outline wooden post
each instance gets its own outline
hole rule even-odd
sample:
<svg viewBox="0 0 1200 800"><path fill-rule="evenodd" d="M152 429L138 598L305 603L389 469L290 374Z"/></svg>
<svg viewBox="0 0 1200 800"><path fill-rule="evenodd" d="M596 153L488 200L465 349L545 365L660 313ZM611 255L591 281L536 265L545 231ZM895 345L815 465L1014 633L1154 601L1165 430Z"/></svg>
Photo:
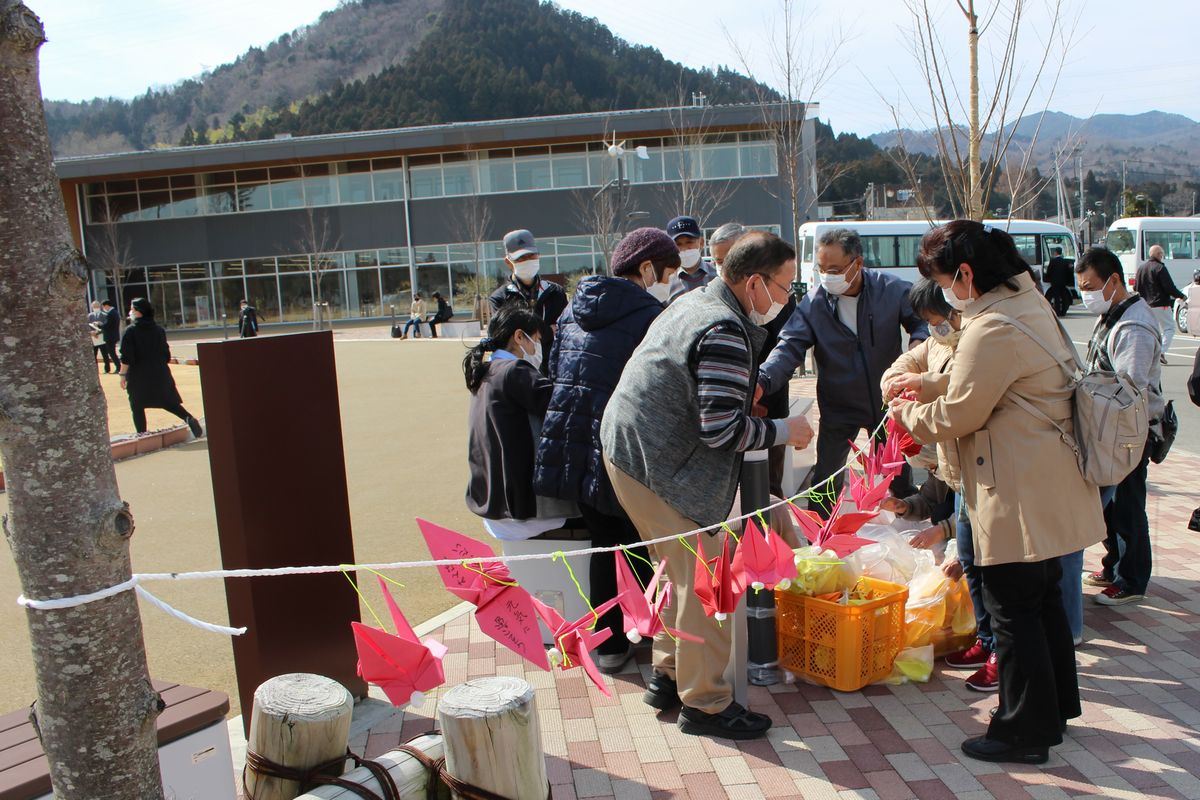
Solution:
<svg viewBox="0 0 1200 800"><path fill-rule="evenodd" d="M444 741L447 772L454 778L513 800L541 800L548 796L548 784L538 716L532 687L525 680L509 677L488 677L468 681L452 688L443 695L438 706L438 718Z"/></svg>
<svg viewBox="0 0 1200 800"><path fill-rule="evenodd" d="M353 700L346 688L330 678L306 673L292 673L269 679L255 690L247 751L280 766L306 771L346 753L352 714ZM258 800L293 800L301 791L300 782L260 776L248 764L244 774L248 795ZM333 774L341 774L345 765L340 764Z"/></svg>
<svg viewBox="0 0 1200 800"><path fill-rule="evenodd" d="M391 751L373 760L385 766L399 790L398 800L426 800L429 772L414 756L402 751ZM295 800L359 800L361 796L346 788L334 786L320 786L301 796ZM430 734L415 738L409 744L432 759L440 758L443 754L443 740L441 735ZM384 791L366 767L359 767L344 774L342 778L382 796Z"/></svg>

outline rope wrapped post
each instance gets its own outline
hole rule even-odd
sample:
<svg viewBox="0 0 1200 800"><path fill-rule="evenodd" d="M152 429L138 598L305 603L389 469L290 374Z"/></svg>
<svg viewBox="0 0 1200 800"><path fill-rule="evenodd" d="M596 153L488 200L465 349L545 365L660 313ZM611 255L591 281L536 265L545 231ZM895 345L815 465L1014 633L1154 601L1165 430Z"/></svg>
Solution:
<svg viewBox="0 0 1200 800"><path fill-rule="evenodd" d="M772 685L780 682L781 676L778 668L774 592L765 590L757 591L750 589L746 595L746 626L748 649L745 670L749 683L760 686ZM741 514L751 514L770 505L768 450L746 452L743 462L740 481L741 495Z"/></svg>
<svg viewBox="0 0 1200 800"><path fill-rule="evenodd" d="M426 734L415 738L399 749L393 750L373 760L386 770L396 788L395 798L390 797L387 788L381 785L374 771L367 766L360 766L342 775L342 782L362 787L359 791L343 785L326 785L317 787L295 800L362 800L364 790L387 800L428 800L432 797L449 797L448 790L438 786L432 794L429 788L430 783L441 784L436 769L430 769L443 755L442 738L441 734ZM415 754L423 753L424 759Z"/></svg>
<svg viewBox="0 0 1200 800"><path fill-rule="evenodd" d="M349 692L338 682L326 677L307 673L293 673L271 678L255 690L243 782L246 800L294 800L303 790L302 781L293 777L278 777L278 772L304 774L324 764L330 764L329 773L339 776L343 771L354 702Z"/></svg>
<svg viewBox="0 0 1200 800"><path fill-rule="evenodd" d="M513 800L541 800L548 797L548 783L538 715L532 687L524 680L503 676L475 679L451 688L441 698L438 705L438 719L443 738L447 773L456 781ZM452 796L456 798L464 796L456 791Z"/></svg>

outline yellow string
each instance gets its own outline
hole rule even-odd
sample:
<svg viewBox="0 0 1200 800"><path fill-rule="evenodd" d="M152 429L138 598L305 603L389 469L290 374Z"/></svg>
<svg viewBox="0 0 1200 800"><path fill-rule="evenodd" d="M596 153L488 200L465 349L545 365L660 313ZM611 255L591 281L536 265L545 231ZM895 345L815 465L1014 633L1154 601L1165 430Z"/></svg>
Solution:
<svg viewBox="0 0 1200 800"><path fill-rule="evenodd" d="M678 541L695 557L697 561L703 564L710 577L714 576L714 571L708 563L706 559L700 557L699 553L687 541L687 537L681 537Z"/></svg>
<svg viewBox="0 0 1200 800"><path fill-rule="evenodd" d="M344 569L340 572L348 581L360 599L362 603L376 622L379 628L386 630L386 627L369 602L346 570Z"/></svg>
<svg viewBox="0 0 1200 800"><path fill-rule="evenodd" d="M740 539L734 531L727 522L722 524L722 528L726 531L728 535L732 537L736 543L740 544Z"/></svg>
<svg viewBox="0 0 1200 800"><path fill-rule="evenodd" d="M464 569L477 574L484 578L485 580L495 584L510 587L520 586L518 582L514 580L507 582L499 580L489 573L473 564L469 564L465 560L460 564Z"/></svg>
<svg viewBox="0 0 1200 800"><path fill-rule="evenodd" d="M360 569L371 573L388 582L400 588L406 588L404 584L389 577L374 569L367 567L361 567Z"/></svg>
<svg viewBox="0 0 1200 800"><path fill-rule="evenodd" d="M594 629L595 625L598 620L598 616L586 593L584 591L565 555L562 551L556 551L552 557L552 562L561 559L566 570L578 593L585 603L593 615L593 620L589 629Z"/></svg>

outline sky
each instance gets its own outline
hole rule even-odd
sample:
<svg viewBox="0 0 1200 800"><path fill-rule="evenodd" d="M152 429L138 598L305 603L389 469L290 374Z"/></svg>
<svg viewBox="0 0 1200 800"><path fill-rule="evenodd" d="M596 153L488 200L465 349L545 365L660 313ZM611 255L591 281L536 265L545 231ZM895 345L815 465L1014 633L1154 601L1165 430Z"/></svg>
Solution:
<svg viewBox="0 0 1200 800"><path fill-rule="evenodd" d="M41 54L43 96L53 99L83 100L99 96L129 97L197 75L311 21L339 3L329 0L25 0L44 20L49 40ZM1067 26L1074 30L1054 89L1055 58L1036 87L1029 110L1053 109L1085 118L1094 113L1138 113L1157 109L1200 119L1200 53L1192 38L1200 27L1200 2L1193 0L1065 0ZM810 94L835 130L868 134L896 127L891 106L897 106L902 126L928 128L926 85L910 50L912 22L903 0L796 0L800 49L814 74L826 66L827 79ZM595 17L627 41L656 47L668 58L694 68L728 66L752 72L766 83L778 85L770 54L781 28L780 0L637 0L559 0L559 5ZM1024 0L1029 9L1016 55L1026 87L1044 51L1064 52L1060 42L1048 42L1050 0ZM928 0L943 36L947 64L965 72L965 26L954 0ZM988 42L1003 42L1003 20L983 32L981 60L984 86L992 63ZM977 0L982 18L994 0Z"/></svg>

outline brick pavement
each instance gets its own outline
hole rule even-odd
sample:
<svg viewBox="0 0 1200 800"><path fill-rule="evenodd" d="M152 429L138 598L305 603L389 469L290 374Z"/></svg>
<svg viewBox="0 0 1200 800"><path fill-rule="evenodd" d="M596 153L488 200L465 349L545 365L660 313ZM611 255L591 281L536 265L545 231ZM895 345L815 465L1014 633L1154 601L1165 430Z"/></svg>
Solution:
<svg viewBox="0 0 1200 800"><path fill-rule="evenodd" d="M957 749L962 739L982 733L996 697L969 692L962 683L968 672L937 668L928 685L874 686L848 694L803 684L751 688L750 707L771 716L776 724L762 741L730 743L682 735L674 724L677 713L657 714L640 700L649 671L648 651L609 682L614 697L607 698L586 684L580 670L548 673L532 668L482 634L467 613L432 633L450 648L445 661L447 685L492 674L522 676L535 687L553 798L780 798L1016 800L1020 798L1200 798L1200 536L1185 529L1191 510L1198 502L1199 456L1176 452L1164 466L1151 467L1150 512L1155 559L1154 578L1146 603L1113 609L1085 603L1086 642L1077 655L1085 715L1070 725L1067 737L1043 767L1000 766L968 760ZM355 737L351 745L372 757L434 726L437 692L418 709L396 716ZM1088 552L1088 567L1097 567L1099 546Z"/></svg>

